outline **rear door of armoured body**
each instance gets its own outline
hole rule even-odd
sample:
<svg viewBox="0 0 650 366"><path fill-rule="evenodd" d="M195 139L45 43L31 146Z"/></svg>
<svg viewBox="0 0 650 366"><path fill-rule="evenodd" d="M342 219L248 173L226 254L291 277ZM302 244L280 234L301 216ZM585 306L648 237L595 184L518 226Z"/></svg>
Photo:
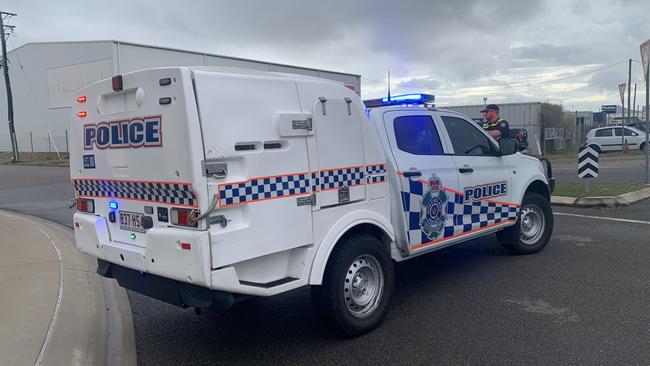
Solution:
<svg viewBox="0 0 650 366"><path fill-rule="evenodd" d="M312 205L299 205L299 200L310 195L306 136L313 132L300 128L300 122L308 117L301 112L295 83L292 79L265 74L201 71L195 69L194 77L203 134L206 160L205 167L217 167L222 174L207 174L209 195L218 197L218 205L213 215L222 215L227 221L227 226L215 225L211 226L213 268L219 267L262 256L313 244L311 216ZM277 279L265 278L269 282Z"/></svg>

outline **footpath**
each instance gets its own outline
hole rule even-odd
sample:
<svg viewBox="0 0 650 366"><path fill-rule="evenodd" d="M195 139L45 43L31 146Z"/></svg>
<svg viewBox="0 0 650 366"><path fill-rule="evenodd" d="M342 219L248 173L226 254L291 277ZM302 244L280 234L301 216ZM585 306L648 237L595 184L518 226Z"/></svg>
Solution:
<svg viewBox="0 0 650 366"><path fill-rule="evenodd" d="M112 280L102 278L95 273L96 265L93 259L74 248L74 237L70 229L51 222L25 215L0 210L0 365L136 365L136 353L131 312L126 292Z"/></svg>

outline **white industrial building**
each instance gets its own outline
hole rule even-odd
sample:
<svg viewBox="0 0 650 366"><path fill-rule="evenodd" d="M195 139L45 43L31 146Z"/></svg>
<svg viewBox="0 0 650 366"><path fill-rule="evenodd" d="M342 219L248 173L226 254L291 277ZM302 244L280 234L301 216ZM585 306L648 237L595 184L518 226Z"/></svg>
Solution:
<svg viewBox="0 0 650 366"><path fill-rule="evenodd" d="M217 55L120 41L98 41L28 43L8 52L8 59L13 98L15 127L20 151L66 151L66 142L76 137L66 135L70 121L70 106L73 100L72 96L77 90L98 80L144 68L171 66L215 66L238 67L269 71L301 74L325 78L342 82L360 94L360 76L356 75ZM0 73L0 122L0 151L11 151L7 120L7 100L3 77Z"/></svg>

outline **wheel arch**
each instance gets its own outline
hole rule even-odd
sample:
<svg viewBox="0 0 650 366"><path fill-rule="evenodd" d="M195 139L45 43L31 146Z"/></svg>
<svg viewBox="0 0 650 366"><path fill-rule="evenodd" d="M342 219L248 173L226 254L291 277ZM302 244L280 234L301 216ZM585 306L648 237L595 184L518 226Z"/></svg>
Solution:
<svg viewBox="0 0 650 366"><path fill-rule="evenodd" d="M309 281L309 285L318 285L322 284L323 275L332 252L336 246L341 240L348 236L363 233L375 236L386 245L389 250L395 239L392 226L388 220L374 211L368 210L360 210L345 215L332 225L318 247L318 248L313 260Z"/></svg>
<svg viewBox="0 0 650 366"><path fill-rule="evenodd" d="M540 180L534 180L528 185L524 194L525 195L530 192L537 193L544 197L545 198L550 202L551 198L551 194L549 190L548 185L544 182Z"/></svg>

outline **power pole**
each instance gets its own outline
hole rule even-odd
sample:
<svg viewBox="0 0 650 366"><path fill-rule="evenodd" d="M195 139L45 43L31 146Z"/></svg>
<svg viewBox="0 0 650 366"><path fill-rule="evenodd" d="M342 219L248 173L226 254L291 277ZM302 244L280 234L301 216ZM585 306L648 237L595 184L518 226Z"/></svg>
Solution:
<svg viewBox="0 0 650 366"><path fill-rule="evenodd" d="M628 119L627 123L630 124L631 114L631 76L632 60L630 57L629 61L628 76L628 81L627 85L628 91L628 97L627 101L628 107ZM625 124L624 120L622 126L621 130L622 146L621 148L624 153L625 151Z"/></svg>
<svg viewBox="0 0 650 366"><path fill-rule="evenodd" d="M633 102L632 104L633 110L632 114L632 118L635 118L636 116L636 97L637 83L635 83L634 86Z"/></svg>
<svg viewBox="0 0 650 366"><path fill-rule="evenodd" d="M14 125L14 121L13 100L9 76L7 55L6 48L6 38L9 33L13 32L14 26L6 25L4 23L5 19L7 19L17 15L17 14L0 11L0 29L1 37L2 59L2 66L5 81L7 98L8 118L9 131L13 154L13 161L14 163L19 161L19 154L17 142ZM5 31L6 28L9 31Z"/></svg>

